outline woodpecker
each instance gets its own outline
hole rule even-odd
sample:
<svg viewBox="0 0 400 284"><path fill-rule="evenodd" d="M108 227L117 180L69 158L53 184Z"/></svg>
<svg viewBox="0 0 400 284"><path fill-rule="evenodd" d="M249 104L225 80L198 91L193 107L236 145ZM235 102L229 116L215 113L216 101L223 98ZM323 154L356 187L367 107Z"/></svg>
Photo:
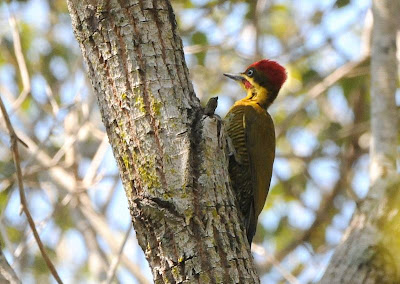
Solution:
<svg viewBox="0 0 400 284"><path fill-rule="evenodd" d="M230 152L229 163L229 173L238 205L244 219L244 225L250 247L256 231L258 217L264 206L269 189L275 155L275 132L273 120L267 111L269 106L273 103L287 77L286 69L275 61L264 59L250 65L245 72L238 74L224 74L225 76L238 82L246 91L246 97L236 102L224 118L224 122L228 138L228 148Z"/></svg>

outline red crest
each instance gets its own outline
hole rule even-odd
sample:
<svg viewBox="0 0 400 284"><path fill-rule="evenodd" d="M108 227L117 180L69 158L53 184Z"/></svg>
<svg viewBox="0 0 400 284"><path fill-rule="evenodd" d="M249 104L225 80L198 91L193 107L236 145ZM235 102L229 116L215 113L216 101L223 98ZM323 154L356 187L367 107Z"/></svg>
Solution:
<svg viewBox="0 0 400 284"><path fill-rule="evenodd" d="M285 68L278 63L274 61L266 59L264 59L250 65L247 69L253 67L257 70L263 73L268 79L271 82L280 88L286 80L287 78L287 73Z"/></svg>

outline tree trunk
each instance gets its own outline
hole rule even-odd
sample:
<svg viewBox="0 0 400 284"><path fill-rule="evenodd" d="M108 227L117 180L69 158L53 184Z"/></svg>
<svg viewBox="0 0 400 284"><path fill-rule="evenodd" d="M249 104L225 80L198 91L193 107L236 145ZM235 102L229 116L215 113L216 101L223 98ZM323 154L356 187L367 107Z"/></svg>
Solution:
<svg viewBox="0 0 400 284"><path fill-rule="evenodd" d="M118 165L128 201L139 244L143 249L151 267L155 283L259 283L246 237L240 224L228 176L224 134L220 119L205 116L191 84L174 15L168 0L112 1L92 1L68 0L68 5L76 38L80 45L99 104L103 121Z"/></svg>
<svg viewBox="0 0 400 284"><path fill-rule="evenodd" d="M343 241L334 254L321 283L400 283L400 178L396 170L398 126L398 120L395 99L397 76L396 41L396 21L400 11L398 1L386 0L373 0L373 9L374 23L372 40L371 77L371 133L370 156L370 189L366 198L362 203L354 216L350 227Z"/></svg>

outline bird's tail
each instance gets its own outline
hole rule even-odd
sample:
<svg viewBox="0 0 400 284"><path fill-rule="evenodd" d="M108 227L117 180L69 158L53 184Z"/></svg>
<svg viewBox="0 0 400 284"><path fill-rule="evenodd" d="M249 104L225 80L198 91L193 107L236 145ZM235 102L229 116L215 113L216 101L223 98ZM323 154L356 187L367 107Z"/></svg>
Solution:
<svg viewBox="0 0 400 284"><path fill-rule="evenodd" d="M255 214L254 205L254 201L252 201L250 205L247 216L245 216L245 222L247 234L247 238L250 246L251 248L251 244L256 231L257 223L258 219L256 215Z"/></svg>

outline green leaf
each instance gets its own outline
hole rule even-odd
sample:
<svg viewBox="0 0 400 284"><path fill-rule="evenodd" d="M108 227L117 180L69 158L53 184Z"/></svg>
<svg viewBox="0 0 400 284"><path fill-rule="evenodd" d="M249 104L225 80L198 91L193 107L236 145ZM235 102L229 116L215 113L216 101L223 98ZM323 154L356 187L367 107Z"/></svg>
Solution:
<svg viewBox="0 0 400 284"><path fill-rule="evenodd" d="M23 234L22 231L14 227L10 226L6 227L7 235L10 241L14 243L18 243L21 242Z"/></svg>
<svg viewBox="0 0 400 284"><path fill-rule="evenodd" d="M15 166L13 160L9 160L7 161L0 161L0 178L3 179L7 179L12 176L15 172Z"/></svg>
<svg viewBox="0 0 400 284"><path fill-rule="evenodd" d="M27 97L23 102L21 105L22 110L26 111L30 111L29 110L32 104L32 100L31 97Z"/></svg>
<svg viewBox="0 0 400 284"><path fill-rule="evenodd" d="M277 230L275 234L274 233L276 246L277 251L280 251L286 247L293 239L295 234L294 229L290 226L289 226L287 217L283 217L285 218L282 218Z"/></svg>
<svg viewBox="0 0 400 284"><path fill-rule="evenodd" d="M68 207L62 206L61 207L57 209L55 213L54 218L55 223L59 226L61 230L65 231L75 226L71 217L71 214Z"/></svg>
<svg viewBox="0 0 400 284"><path fill-rule="evenodd" d="M204 46L208 45L208 40L207 35L199 31L198 31L193 34L191 39L193 44L196 45L200 45ZM204 65L205 61L206 53L206 51L201 51L203 52L196 53L195 55L197 59L199 65Z"/></svg>
<svg viewBox="0 0 400 284"><path fill-rule="evenodd" d="M313 69L307 69L303 74L303 82L308 82L312 81L319 82L320 78L321 79L318 73Z"/></svg>
<svg viewBox="0 0 400 284"><path fill-rule="evenodd" d="M192 39L191 39L193 44L203 45L207 45L208 44L208 40L206 34L202 32L198 31L192 35Z"/></svg>
<svg viewBox="0 0 400 284"><path fill-rule="evenodd" d="M5 209L8 202L10 196L10 192L12 188L13 184L12 182L9 186L0 192L0 214Z"/></svg>
<svg viewBox="0 0 400 284"><path fill-rule="evenodd" d="M311 20L314 24L320 24L322 20L322 18L324 14L322 11L316 11L312 17Z"/></svg>
<svg viewBox="0 0 400 284"><path fill-rule="evenodd" d="M287 6L283 4L274 4L270 7L270 11L273 12L289 12L289 10Z"/></svg>
<svg viewBox="0 0 400 284"><path fill-rule="evenodd" d="M204 66L205 62L206 53L204 51L202 52L196 53L195 55L197 59L199 65L200 65Z"/></svg>
<svg viewBox="0 0 400 284"><path fill-rule="evenodd" d="M254 237L254 242L258 243L262 243L265 239L270 233L260 222L257 227L256 233Z"/></svg>
<svg viewBox="0 0 400 284"><path fill-rule="evenodd" d="M314 251L317 252L326 245L326 230L327 228L332 222L333 217L338 213L338 209L333 206L331 206L323 213L324 215L324 220L320 223L313 229L309 239L309 241Z"/></svg>
<svg viewBox="0 0 400 284"><path fill-rule="evenodd" d="M194 8L194 7L193 3L189 0L183 1L184 3L183 2L183 6L185 9L189 9Z"/></svg>
<svg viewBox="0 0 400 284"><path fill-rule="evenodd" d="M34 259L32 267L33 272L36 277L45 276L49 275L49 271L45 261L43 258L43 257L39 251L34 257ZM56 255L55 251L53 249L46 246L45 249L47 254L50 258L54 258Z"/></svg>
<svg viewBox="0 0 400 284"><path fill-rule="evenodd" d="M298 276L303 270L305 267L306 266L302 263L299 263L294 269L293 268L291 273L295 276Z"/></svg>
<svg viewBox="0 0 400 284"><path fill-rule="evenodd" d="M342 127L339 123L335 122L333 122L329 124L329 126L324 129L319 133L318 138L320 141L334 138L337 139L337 132L341 130L342 128Z"/></svg>
<svg viewBox="0 0 400 284"><path fill-rule="evenodd" d="M337 8L341 8L348 5L350 2L350 0L337 0L335 4L335 5Z"/></svg>

